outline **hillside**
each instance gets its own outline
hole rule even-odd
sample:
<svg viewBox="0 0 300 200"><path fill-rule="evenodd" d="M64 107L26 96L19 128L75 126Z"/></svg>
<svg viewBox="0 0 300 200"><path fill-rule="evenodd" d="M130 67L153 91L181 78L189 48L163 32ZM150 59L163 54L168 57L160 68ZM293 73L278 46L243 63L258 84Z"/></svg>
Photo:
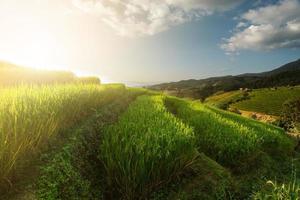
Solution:
<svg viewBox="0 0 300 200"><path fill-rule="evenodd" d="M243 74L235 76L231 76L215 77L205 79L197 80L185 80L177 82L165 83L151 86L150 89L157 90L170 91L177 96L182 97L189 97L203 100L209 96L219 91L230 91L237 90L240 88L251 88L253 89L271 87L275 87L291 85L291 86L300 84L300 58L299 60L289 63L269 72Z"/></svg>
<svg viewBox="0 0 300 200"><path fill-rule="evenodd" d="M283 106L284 102L300 99L300 86L295 86L293 87L283 87L273 88L269 89L269 88L256 89L247 92L239 90L227 92L223 92L217 93L209 97L205 101L205 103L219 108L226 109L236 109L240 110L268 114L266 115L280 116Z"/></svg>
<svg viewBox="0 0 300 200"><path fill-rule="evenodd" d="M237 115L214 107L221 101L229 102L245 98L244 91L234 91L227 93L220 93L211 98L214 102L214 106L195 101L170 96L144 89L128 88L121 84L77 84L81 81L91 83L89 78L85 80L72 76L71 81L65 81L69 73L64 76L64 72L52 72L40 71L37 77L36 71L8 64L2 64L2 78L10 74L10 79L2 79L10 82L1 85L0 104L0 199L14 200L25 199L37 200L48 199L62 199L66 200L81 199L151 200L196 199L265 199L270 195L274 197L292 195L300 196L300 178L296 171L300 169L299 148L295 139L288 136L281 128ZM287 97L288 92L299 94L297 86L288 91L282 92L280 96ZM271 181L277 184L270 185Z"/></svg>
<svg viewBox="0 0 300 200"><path fill-rule="evenodd" d="M253 90L250 94L248 99L231 104L231 107L236 108L242 110L264 113L271 115L279 116L281 113L283 106L283 105L286 101L300 99L300 87L298 86L296 87L289 87L291 88L284 87L280 87L275 90L265 89L261 89Z"/></svg>
<svg viewBox="0 0 300 200"><path fill-rule="evenodd" d="M99 84L101 80L97 77L76 77L72 72L66 71L57 71L41 70L28 68L20 66L6 62L0 62L0 86L11 86L23 84L47 84L70 83L78 82L87 83L95 83Z"/></svg>
<svg viewBox="0 0 300 200"><path fill-rule="evenodd" d="M119 85L57 85L55 86L39 87L34 90L29 87L8 88L0 97L4 100L0 107L1 112L0 119L0 136L5 138L10 128L6 125L10 122L18 122L10 124L16 132L8 142L3 141L0 146L0 155L1 171L0 198L5 199L123 199L129 200L138 199L169 200L178 199L257 199L271 195L283 195L274 193L283 184L291 187L295 180L295 191L299 189L298 176L290 178L293 173L293 167L299 168L299 163L296 159L298 155L295 141L287 136L282 129L208 106L197 101L191 101L152 93L146 90L132 89ZM276 180L278 185L270 187L266 184L267 180ZM293 191L282 190L288 194ZM12 186L7 185L8 180Z"/></svg>

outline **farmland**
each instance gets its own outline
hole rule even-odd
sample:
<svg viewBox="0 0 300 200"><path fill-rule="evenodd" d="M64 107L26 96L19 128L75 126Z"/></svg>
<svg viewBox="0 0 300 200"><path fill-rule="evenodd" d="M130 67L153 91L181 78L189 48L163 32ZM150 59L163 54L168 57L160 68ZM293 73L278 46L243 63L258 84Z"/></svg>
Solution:
<svg viewBox="0 0 300 200"><path fill-rule="evenodd" d="M33 86L21 86L14 88L7 88L1 89L0 120L0 135L1 139L0 152L0 166L1 182L8 180L13 174L15 167L22 165L22 157L30 156L31 153L35 151L52 137L54 137L61 131L68 128L89 115L96 108L106 104L117 96L122 94L125 90L124 86L120 85L103 86L89 85L59 85L55 86L45 86L41 87Z"/></svg>
<svg viewBox="0 0 300 200"><path fill-rule="evenodd" d="M220 92L213 95L205 99L205 103L222 109L226 109L230 106L229 105L239 100L243 97L243 92L239 91L232 91L230 92Z"/></svg>
<svg viewBox="0 0 300 200"><path fill-rule="evenodd" d="M300 200L300 0L139 0L0 0L0 200Z"/></svg>
<svg viewBox="0 0 300 200"><path fill-rule="evenodd" d="M209 97L205 101L205 103L219 108L226 109L232 108L235 109L255 112L278 116L281 114L283 105L286 101L300 99L300 86L295 86L293 87L288 87L270 88L256 89L249 92L245 99L242 94L245 94L245 91L239 91L241 90L236 91L217 93Z"/></svg>
<svg viewBox="0 0 300 200"><path fill-rule="evenodd" d="M2 186L8 180L12 185L17 184L17 177L23 165L30 165L31 155L39 156L39 152L44 152L44 160L36 170L40 171L36 178L36 184L31 183L31 188L35 188L34 199L84 198L125 199L167 199L178 198L183 195L189 199L193 196L213 199L219 196L226 198L230 196L237 198L250 196L253 191L242 184L245 180L259 191L264 184L264 180L259 179L251 180L243 175L244 170L249 170L254 174L259 173L274 181L274 174L281 170L292 166L295 142L286 136L282 130L273 126L247 119L197 102L189 101L148 92L144 90L128 89L121 85L109 85L105 86L91 85L72 85L65 85L34 87L26 86L3 89L1 96L2 100L1 137L6 138L1 145L1 174ZM64 133L63 142L54 149L50 147L46 150L41 147L63 137L60 133ZM291 174L287 172L275 178L283 180ZM205 172L213 175L212 180L205 179ZM285 165L279 165L277 159L285 160ZM252 166L253 158L258 166ZM209 190L204 189L202 184L206 184ZM83 124L76 128L77 121ZM66 173L73 174L70 178ZM216 194L209 194L212 190ZM279 158L272 155L281 155ZM14 116L14 120L8 118Z"/></svg>
<svg viewBox="0 0 300 200"><path fill-rule="evenodd" d="M214 104L205 104L200 102L173 97L144 89L128 88L121 84L76 83L72 82L60 84L26 84L7 86L2 86L0 97L0 183L1 199L141 199L262 199L284 184L291 188L272 195L289 195L293 193L299 196L299 176L296 172L299 168L299 152L296 147L296 141L286 135L283 129L243 117L217 108L219 101L223 101L220 105L228 104L232 98L237 99L245 96L240 92L224 93L219 97L212 97Z"/></svg>
<svg viewBox="0 0 300 200"><path fill-rule="evenodd" d="M280 87L275 90L269 89L262 89L254 90L250 94L250 96L248 100L238 102L232 105L234 107L238 109L252 111L265 113L271 115L280 115L283 103L288 100L294 100L298 98L300 98L300 88L299 86L297 87Z"/></svg>

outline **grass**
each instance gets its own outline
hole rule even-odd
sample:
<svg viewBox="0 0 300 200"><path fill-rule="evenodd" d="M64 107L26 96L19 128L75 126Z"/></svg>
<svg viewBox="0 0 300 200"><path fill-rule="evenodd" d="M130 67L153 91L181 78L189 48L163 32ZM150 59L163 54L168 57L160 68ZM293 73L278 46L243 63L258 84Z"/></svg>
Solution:
<svg viewBox="0 0 300 200"><path fill-rule="evenodd" d="M98 157L100 154L100 146L102 134L106 127L116 122L118 118L126 109L131 102L139 95L143 93L143 91L134 89L131 89L120 98L116 98L107 105L96 110L94 114L78 126L68 131L71 138L64 141L63 146L52 151L48 151L48 153L43 155L43 159L45 162L41 167L37 182L38 183L31 186L36 190L35 194L40 199L103 199L104 194L103 173L102 161ZM57 141L54 140L55 146L57 146Z"/></svg>
<svg viewBox="0 0 300 200"><path fill-rule="evenodd" d="M68 84L70 85L40 86L21 86L9 88L2 88L0 95L0 182L2 186L12 184L16 171L31 157L41 149L47 142L51 138L55 136L60 132L69 128L76 123L90 115L95 109L101 107L120 95L126 91L124 85L108 85L106 86L92 85Z"/></svg>
<svg viewBox="0 0 300 200"><path fill-rule="evenodd" d="M295 143L280 128L242 117L202 103L148 92L142 89L127 89L122 85L72 84L36 86L23 85L16 87L0 88L0 189L5 190L7 186L14 183L21 167L30 164L31 159L44 153L42 165L37 183L37 196L41 199L151 199L229 199L234 198L243 199L254 193L258 199L277 199L285 195L297 194L299 187L298 179L284 184L283 180L290 169L288 166L293 156L298 154L294 151ZM222 97L213 97L216 103L223 100L227 103L229 99L240 97L238 92L230 94L224 93ZM261 190L261 184L266 180L273 180L274 176L278 176L278 181L269 182L270 189ZM85 126L75 126L82 123ZM54 145L54 150L48 147ZM290 91L297 91L297 87Z"/></svg>
<svg viewBox="0 0 300 200"><path fill-rule="evenodd" d="M255 153L260 150L264 150L272 152L279 152L282 154L290 154L293 152L294 144L284 133L284 131L271 125L267 125L253 120L247 119L235 114L226 112L212 107L207 106L198 102L186 101L181 99L168 97L166 100L166 104L170 111L186 123L194 128L197 146L200 151L221 163L227 165L238 165L240 160Z"/></svg>
<svg viewBox="0 0 300 200"><path fill-rule="evenodd" d="M206 103L209 105L214 106L218 108L225 109L227 109L229 105L243 98L243 91L241 91L237 90L239 91L235 91L227 92L217 93L205 99L205 103Z"/></svg>
<svg viewBox="0 0 300 200"><path fill-rule="evenodd" d="M283 183L279 183L275 180L276 181L270 181L272 180L267 181L264 187L261 191L256 192L253 196L253 200L299 200L300 198L300 179L298 179L297 174L297 169L292 169L292 174L291 178Z"/></svg>
<svg viewBox="0 0 300 200"><path fill-rule="evenodd" d="M281 114L282 108L283 103L287 101L288 100L292 100L299 99L300 97L300 88L299 86L297 87L290 88L286 87L280 87L276 90L264 89L260 89L254 90L251 92L248 100L238 102L231 105L233 107L242 110L251 111L268 114L271 115L279 116Z"/></svg>
<svg viewBox="0 0 300 200"><path fill-rule="evenodd" d="M232 199L234 192L234 181L228 169L225 168L202 153L200 153L194 165L192 170L179 180L175 181L167 187L163 187L165 188L153 194L153 200L162 200L199 199L205 199L209 200L220 199Z"/></svg>
<svg viewBox="0 0 300 200"><path fill-rule="evenodd" d="M184 124L167 111L164 105L164 96L141 96L130 106L125 114L120 119L118 123L108 128L102 139L101 152L100 156L103 161L106 173L106 183L110 192L110 198L115 199L122 197L122 199L147 199L154 190L162 186L178 176L193 164L196 155L193 143L194 137L192 129Z"/></svg>
<svg viewBox="0 0 300 200"><path fill-rule="evenodd" d="M275 180L275 182L272 181L268 181L267 184L269 187L269 191L259 192L255 194L253 199L258 200L296 200L300 199L300 182L296 182L296 180L293 180L295 181L285 184L278 184Z"/></svg>

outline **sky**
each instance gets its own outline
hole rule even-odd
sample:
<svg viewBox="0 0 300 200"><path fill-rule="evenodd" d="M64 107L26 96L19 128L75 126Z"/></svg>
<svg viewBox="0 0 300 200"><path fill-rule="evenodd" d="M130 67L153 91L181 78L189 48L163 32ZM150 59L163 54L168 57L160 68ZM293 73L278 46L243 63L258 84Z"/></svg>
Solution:
<svg viewBox="0 0 300 200"><path fill-rule="evenodd" d="M300 0L165 0L28 0L24 1L16 0L0 0L0 60L30 67L52 70L70 70L79 75L97 75L105 82L119 82L154 83L174 81L186 79L199 79L212 76L231 75L249 72L259 72L273 69L281 65L300 58Z"/></svg>

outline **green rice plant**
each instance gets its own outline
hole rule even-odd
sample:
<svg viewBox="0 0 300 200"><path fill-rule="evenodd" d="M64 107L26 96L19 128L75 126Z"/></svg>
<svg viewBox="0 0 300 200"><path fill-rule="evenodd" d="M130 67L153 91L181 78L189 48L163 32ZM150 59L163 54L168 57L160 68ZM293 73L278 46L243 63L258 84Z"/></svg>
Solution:
<svg viewBox="0 0 300 200"><path fill-rule="evenodd" d="M297 163L298 159L293 159L292 162L291 177L288 177L288 181L284 181L284 183L279 184L276 180L274 181L270 181L272 180L267 181L265 185L261 190L257 192L252 196L254 200L299 200L300 198L300 180L297 174L298 169L294 162L296 161Z"/></svg>
<svg viewBox="0 0 300 200"><path fill-rule="evenodd" d="M283 152L280 153L293 152L294 142L288 138L281 129L252 120L244 118L238 115L207 106L196 101L192 102L172 97L168 97L165 102L170 111L185 122L194 128L197 144L199 151L202 151L214 159L228 165L238 164L237 161L244 158L244 157L262 149L269 148L272 144L272 150L277 149Z"/></svg>
<svg viewBox="0 0 300 200"><path fill-rule="evenodd" d="M153 191L177 177L193 164L197 155L193 143L194 137L193 130L169 113L164 106L164 96L141 96L135 101L121 117L118 123L109 127L105 132L102 139L101 152L100 156L103 161L106 173L107 190L110 196L107 198L136 199L147 199Z"/></svg>
<svg viewBox="0 0 300 200"><path fill-rule="evenodd" d="M242 91L238 90L239 91L221 92L217 93L205 99L205 103L206 103L209 105L214 106L221 109L228 109L231 104L242 100L245 99L245 96L243 95L248 94Z"/></svg>
<svg viewBox="0 0 300 200"><path fill-rule="evenodd" d="M116 98L104 106L96 110L94 114L87 119L82 121L79 125L66 131L66 137L62 142L60 138L54 140L55 148L52 148L44 154L43 154L41 159L45 161L40 168L38 177L36 183L29 187L34 188L34 189L38 199L53 199L57 200L84 199L102 199L103 193L103 172L102 163L98 156L100 153L100 146L102 133L106 127L116 122L121 113L125 112L130 103L135 100L136 97L147 91L131 88L120 98Z"/></svg>
<svg viewBox="0 0 300 200"><path fill-rule="evenodd" d="M68 85L36 86L31 86L25 85L16 87L0 89L0 183L3 185L11 184L14 173L20 166L26 162L28 157L31 157L34 153L38 153L41 147L52 137L56 135L60 132L72 126L90 114L94 112L95 109L104 105L108 102L117 97L121 97L125 90L124 85L109 85L105 86L95 85L70 84Z"/></svg>
<svg viewBox="0 0 300 200"><path fill-rule="evenodd" d="M292 181L292 182L285 184L280 184L275 181L268 181L267 184L269 187L269 191L263 192L259 192L255 194L253 199L258 200L299 200L300 198L300 183L295 180Z"/></svg>

